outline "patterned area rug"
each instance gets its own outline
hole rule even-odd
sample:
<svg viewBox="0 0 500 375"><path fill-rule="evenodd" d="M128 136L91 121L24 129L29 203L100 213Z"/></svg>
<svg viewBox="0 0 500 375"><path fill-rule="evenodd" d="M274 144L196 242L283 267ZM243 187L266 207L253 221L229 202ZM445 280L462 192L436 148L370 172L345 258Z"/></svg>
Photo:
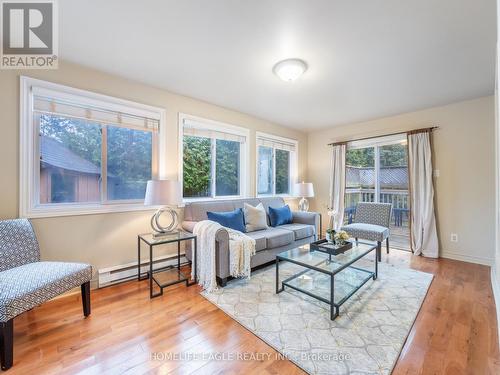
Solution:
<svg viewBox="0 0 500 375"><path fill-rule="evenodd" d="M275 267L271 266L254 272L250 280L233 280L225 287L213 293L202 293L202 295L294 363L310 374L388 374L392 371L433 278L430 274L386 264L380 262L378 280L370 280L340 308L340 317L331 322L329 305L289 288L279 294L275 294ZM305 282L304 287L329 293L329 277L320 277L315 274L313 284L309 278L297 282ZM358 276L353 271L336 280L335 292L340 295ZM304 269L283 261L280 265L280 280ZM362 260L356 265L371 270L374 266L372 260Z"/></svg>

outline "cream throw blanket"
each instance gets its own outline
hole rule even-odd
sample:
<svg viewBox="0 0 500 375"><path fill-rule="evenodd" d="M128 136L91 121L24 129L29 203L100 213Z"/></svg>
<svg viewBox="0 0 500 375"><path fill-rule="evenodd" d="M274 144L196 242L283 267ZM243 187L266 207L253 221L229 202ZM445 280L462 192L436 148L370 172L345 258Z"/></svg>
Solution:
<svg viewBox="0 0 500 375"><path fill-rule="evenodd" d="M251 258L255 253L255 240L239 231L224 227L217 223L209 220L205 220L196 223L192 232L197 236L198 241L197 252L194 256L197 256L197 272L199 280L199 284L206 290L210 292L217 289L216 274L216 252L215 239L218 230L223 229L227 230L229 234L230 275L234 277L250 277L250 262ZM192 278L194 278L194 269L191 270Z"/></svg>

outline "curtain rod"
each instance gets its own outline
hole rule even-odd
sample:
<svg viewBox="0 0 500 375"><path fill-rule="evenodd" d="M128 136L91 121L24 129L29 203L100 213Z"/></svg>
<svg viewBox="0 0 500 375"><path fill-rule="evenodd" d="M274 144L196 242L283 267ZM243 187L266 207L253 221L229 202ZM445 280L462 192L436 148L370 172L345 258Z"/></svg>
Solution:
<svg viewBox="0 0 500 375"><path fill-rule="evenodd" d="M346 144L350 142L366 140L378 138L403 134L412 134L424 132L431 132L434 130L439 128L437 125L433 127L416 129L412 130L393 133L380 135L361 138L351 140L347 141L342 141L330 143L327 145L332 146L341 145Z"/></svg>

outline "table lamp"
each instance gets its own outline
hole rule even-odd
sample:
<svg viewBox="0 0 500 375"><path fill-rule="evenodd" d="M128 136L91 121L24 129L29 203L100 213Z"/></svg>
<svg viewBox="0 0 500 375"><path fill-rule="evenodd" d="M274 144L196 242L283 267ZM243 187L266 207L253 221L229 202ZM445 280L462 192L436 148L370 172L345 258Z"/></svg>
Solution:
<svg viewBox="0 0 500 375"><path fill-rule="evenodd" d="M309 203L307 199L305 198L314 197L314 191L313 184L311 183L302 182L300 183L296 183L294 187L294 196L297 197L301 197L301 199L298 206L299 211L302 211L307 212L309 209Z"/></svg>
<svg viewBox="0 0 500 375"><path fill-rule="evenodd" d="M178 181L168 180L149 180L147 184L144 204L152 206L161 206L151 218L151 226L153 230L153 235L158 236L169 234L177 232L178 218L177 214L173 207L181 203L181 198L180 185ZM160 217L164 212L169 214L171 218L171 223L167 226L162 226L160 223Z"/></svg>

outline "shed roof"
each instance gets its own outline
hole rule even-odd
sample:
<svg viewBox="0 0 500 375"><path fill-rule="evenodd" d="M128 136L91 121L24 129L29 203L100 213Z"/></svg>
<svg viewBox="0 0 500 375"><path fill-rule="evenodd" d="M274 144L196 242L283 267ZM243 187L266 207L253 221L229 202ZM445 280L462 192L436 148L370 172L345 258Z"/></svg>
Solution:
<svg viewBox="0 0 500 375"><path fill-rule="evenodd" d="M101 171L100 167L74 153L66 147L60 142L48 136L40 136L40 141L41 159L42 163L50 166L83 173L92 174L100 174Z"/></svg>

